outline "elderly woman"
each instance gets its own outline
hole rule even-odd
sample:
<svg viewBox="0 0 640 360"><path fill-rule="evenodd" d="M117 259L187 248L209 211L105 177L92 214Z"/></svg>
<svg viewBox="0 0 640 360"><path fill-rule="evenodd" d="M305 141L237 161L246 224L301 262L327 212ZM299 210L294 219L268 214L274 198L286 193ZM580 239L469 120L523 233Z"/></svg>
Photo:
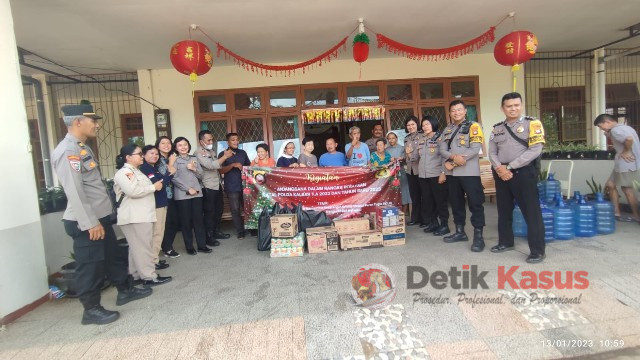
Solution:
<svg viewBox="0 0 640 360"><path fill-rule="evenodd" d="M389 132L386 136L388 144L386 149L392 157L399 160L401 164L399 177L400 177L403 210L405 214L409 214L409 205L411 204L411 200L409 192L407 176L406 172L404 168L405 158L405 151L404 146L398 144L398 139L397 135L393 132Z"/></svg>
<svg viewBox="0 0 640 360"><path fill-rule="evenodd" d="M370 164L374 167L388 166L391 162L396 161L391 155L385 148L387 142L381 138L375 141L376 151L371 154Z"/></svg>
<svg viewBox="0 0 640 360"><path fill-rule="evenodd" d="M135 280L142 280L145 286L153 286L169 282L171 277L164 277L156 275L151 248L152 244L151 240L156 214L154 192L162 190L163 182L152 183L148 177L138 169L143 163L142 150L136 144L128 144L122 147L116 161L118 170L114 177L114 189L119 206L117 223L126 237L129 247L129 272Z"/></svg>
<svg viewBox="0 0 640 360"><path fill-rule="evenodd" d="M423 232L430 233L439 236L450 233L448 223L449 215L447 203L447 197L448 193L442 157L439 150L439 146L441 139L441 134L437 132L438 128L438 121L434 118L428 115L423 117L421 126L425 140L424 144L419 147L419 180L422 197L422 208L424 212L427 224Z"/></svg>
<svg viewBox="0 0 640 360"><path fill-rule="evenodd" d="M211 254L212 250L206 246L206 233L204 225L203 212L203 199L202 188L200 184L203 174L202 167L193 155L190 156L191 146L188 140L183 137L177 137L174 141L174 148L178 154L175 164L177 170L172 180L174 185L174 195L180 219L182 233L186 250L189 255L195 255L199 252ZM193 243L193 236L195 232L197 247L197 252L194 248Z"/></svg>
<svg viewBox="0 0 640 360"><path fill-rule="evenodd" d="M299 167L298 161L293 155L295 151L295 144L292 142L288 142L285 146L284 152L282 156L278 160L276 166L279 167Z"/></svg>
<svg viewBox="0 0 640 360"><path fill-rule="evenodd" d="M422 202L422 196L419 183L419 159L418 148L424 144L424 137L418 131L418 117L411 115L405 120L405 130L408 135L405 138L406 169L412 206L410 220L406 225L412 225L421 224L421 228L426 226L426 221L422 212L423 210L421 206Z"/></svg>

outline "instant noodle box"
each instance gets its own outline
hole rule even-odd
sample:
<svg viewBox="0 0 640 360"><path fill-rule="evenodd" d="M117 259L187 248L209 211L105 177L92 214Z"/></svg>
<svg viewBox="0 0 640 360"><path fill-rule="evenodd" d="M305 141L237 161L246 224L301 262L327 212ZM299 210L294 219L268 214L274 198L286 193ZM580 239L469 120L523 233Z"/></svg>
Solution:
<svg viewBox="0 0 640 360"><path fill-rule="evenodd" d="M308 249L309 253L325 253L329 251L335 251L339 250L339 238L337 229L332 226L309 228L306 231Z"/></svg>
<svg viewBox="0 0 640 360"><path fill-rule="evenodd" d="M335 220L334 222L334 226L337 230L339 234L347 233L351 233L365 231L369 231L370 229L369 219L365 218L353 218L355 219Z"/></svg>
<svg viewBox="0 0 640 360"><path fill-rule="evenodd" d="M295 235L295 237L289 238L271 238L271 257L296 257L303 256L305 239L305 235L303 231Z"/></svg>
<svg viewBox="0 0 640 360"><path fill-rule="evenodd" d="M289 238L293 237L298 233L297 216L294 214L280 214L271 216L270 221L272 237L277 238Z"/></svg>
<svg viewBox="0 0 640 360"><path fill-rule="evenodd" d="M382 233L378 231L372 230L362 231L362 232L346 234L340 234L340 248L343 250L349 250L370 248L383 246L383 242Z"/></svg>

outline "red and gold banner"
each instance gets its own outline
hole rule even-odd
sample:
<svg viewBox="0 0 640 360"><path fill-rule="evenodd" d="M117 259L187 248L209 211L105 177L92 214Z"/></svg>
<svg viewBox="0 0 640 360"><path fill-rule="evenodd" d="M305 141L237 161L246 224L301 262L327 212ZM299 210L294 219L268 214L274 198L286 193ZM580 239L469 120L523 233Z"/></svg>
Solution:
<svg viewBox="0 0 640 360"><path fill-rule="evenodd" d="M381 105L377 105L373 106L346 107L338 108L332 108L318 109L302 110L302 115L303 123L308 124L330 123L345 122L372 120L383 120L385 117L385 108Z"/></svg>
<svg viewBox="0 0 640 360"><path fill-rule="evenodd" d="M344 167L288 168L245 167L243 171L245 224L248 229L257 229L257 220L264 206L270 207L277 202L283 205L295 205L299 203L303 205L304 210L325 211L330 218L341 219L356 217L375 211L375 206L390 205L401 207L400 176L399 165L393 164L388 168Z"/></svg>

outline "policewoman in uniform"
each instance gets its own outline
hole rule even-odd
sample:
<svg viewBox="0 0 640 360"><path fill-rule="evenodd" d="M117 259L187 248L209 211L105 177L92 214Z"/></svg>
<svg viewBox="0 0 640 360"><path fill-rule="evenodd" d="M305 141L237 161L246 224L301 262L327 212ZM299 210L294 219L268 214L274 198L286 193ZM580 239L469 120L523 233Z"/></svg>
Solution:
<svg viewBox="0 0 640 360"><path fill-rule="evenodd" d="M492 252L498 253L514 249L514 236L512 228L512 214L514 207L514 199L518 203L527 224L530 253L526 261L530 263L541 263L545 257L544 226L538 197L537 184L539 171L535 164L541 153L545 142L543 124L537 119L522 116L522 99L519 93L513 92L502 96L502 109L506 116L506 120L495 125L491 134L489 144L489 154L495 180L498 215L498 226L499 240L498 245L491 248Z"/></svg>
<svg viewBox="0 0 640 360"><path fill-rule="evenodd" d="M447 179L450 201L456 229L455 233L444 238L444 242L450 243L469 240L464 229L466 217L465 204L465 193L471 215L471 223L474 228L473 244L470 251L480 252L484 249L483 228L485 224L485 220L483 203L485 198L480 178L479 155L483 142L483 134L481 126L476 122L472 122L466 119L466 105L460 100L453 100L449 106L451 124L443 131L443 139L440 143L440 151L443 158Z"/></svg>
<svg viewBox="0 0 640 360"><path fill-rule="evenodd" d="M127 144L122 147L119 155L115 158L118 170L114 176L114 189L119 206L117 223L126 237L129 247L129 274L136 280L142 280L145 286L153 286L169 282L171 277L157 276L154 258L158 256L152 252L154 229L154 223L157 221L154 192L163 190L163 181L153 182L143 173L138 169L143 163L142 149L135 144Z"/></svg>
<svg viewBox="0 0 640 360"><path fill-rule="evenodd" d="M439 149L441 138L441 134L438 130L438 121L434 118L428 115L423 117L422 122L422 128L425 139L425 143L419 149L419 176L422 198L422 207L425 213L427 225L424 229L424 233L434 233L435 235L440 236L450 233L448 223L449 215L447 201L448 194L443 164Z"/></svg>
<svg viewBox="0 0 640 360"><path fill-rule="evenodd" d="M419 121L416 116L410 115L405 122L405 130L408 134L404 139L406 158L406 172L411 200L411 218L407 225L413 225L420 224L426 226L422 206L422 196L420 191L419 178L419 147L424 144L424 139L423 135L419 130Z"/></svg>
<svg viewBox="0 0 640 360"><path fill-rule="evenodd" d="M97 121L102 118L95 114L91 105L85 103L78 105L67 105L62 107L63 119L69 132L52 153L52 161L56 174L68 200L67 207L63 217L65 231L73 240L73 247L76 263L76 283L79 299L84 308L82 324L107 324L119 319L119 312L106 310L100 305L101 289L105 275L116 287L118 291L116 306L151 295L151 289L141 289L133 286L133 282L127 272L127 259L119 255L119 248L116 236L113 230L110 219L113 207L100 173L99 165L91 149L84 143L91 138L95 138L99 125Z"/></svg>

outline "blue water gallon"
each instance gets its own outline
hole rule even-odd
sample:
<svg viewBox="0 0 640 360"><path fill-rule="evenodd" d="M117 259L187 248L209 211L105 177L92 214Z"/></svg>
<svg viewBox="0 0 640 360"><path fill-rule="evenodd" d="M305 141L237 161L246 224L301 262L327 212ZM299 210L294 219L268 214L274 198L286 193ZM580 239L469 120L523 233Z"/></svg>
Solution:
<svg viewBox="0 0 640 360"><path fill-rule="evenodd" d="M580 199L581 195L580 191L574 191L574 194L572 198L567 201L567 203L572 205L578 203Z"/></svg>
<svg viewBox="0 0 640 360"><path fill-rule="evenodd" d="M603 193L596 193L596 200L591 204L595 207L596 217L596 229L598 234L611 234L615 232L616 223L615 216L614 208L611 202L604 200Z"/></svg>
<svg viewBox="0 0 640 360"><path fill-rule="evenodd" d="M574 219L573 212L571 208L567 207L563 200L559 199L553 211L554 219L554 238L557 240L569 240L574 238Z"/></svg>
<svg viewBox="0 0 640 360"><path fill-rule="evenodd" d="M574 218L575 236L582 237L592 237L597 235L596 224L596 212L595 207L592 203L587 203L583 197L579 195L578 202L574 206Z"/></svg>
<svg viewBox="0 0 640 360"><path fill-rule="evenodd" d="M521 210L516 202L513 212L513 218L512 227L514 236L519 237L527 237L527 225Z"/></svg>
<svg viewBox="0 0 640 360"><path fill-rule="evenodd" d="M539 181L537 184L539 199L544 200L546 195L546 185L545 187L546 182L544 181Z"/></svg>
<svg viewBox="0 0 640 360"><path fill-rule="evenodd" d="M553 173L549 173L548 178L545 182L545 202L549 202L553 201L556 194L556 193L561 192L561 186L560 181L556 180L555 181L554 175Z"/></svg>
<svg viewBox="0 0 640 360"><path fill-rule="evenodd" d="M551 202L546 202L547 209L548 208L552 210L556 207L559 201L564 202L561 192L557 192Z"/></svg>
<svg viewBox="0 0 640 360"><path fill-rule="evenodd" d="M553 210L547 207L541 199L540 205L542 216L544 226L545 234L544 238L545 242L549 242L554 240L554 215Z"/></svg>

